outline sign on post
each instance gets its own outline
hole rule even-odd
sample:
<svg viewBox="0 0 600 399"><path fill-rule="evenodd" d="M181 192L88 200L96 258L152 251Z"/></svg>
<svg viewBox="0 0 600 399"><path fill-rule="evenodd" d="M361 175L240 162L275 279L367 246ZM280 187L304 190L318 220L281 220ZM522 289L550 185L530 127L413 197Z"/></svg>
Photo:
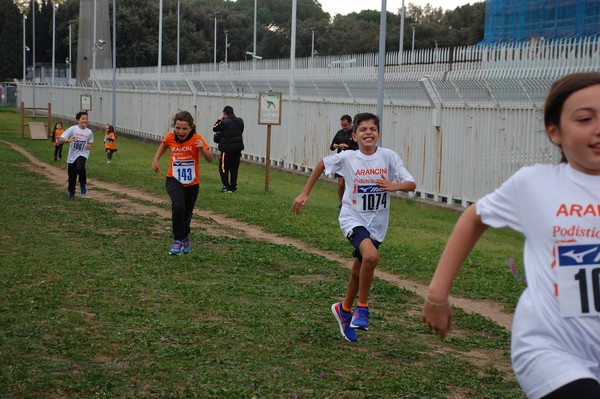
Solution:
<svg viewBox="0 0 600 399"><path fill-rule="evenodd" d="M282 94L281 92L259 92L259 108L258 123L261 125L281 125L281 116Z"/></svg>
<svg viewBox="0 0 600 399"><path fill-rule="evenodd" d="M258 120L258 125L267 125L267 140L265 178L265 191L269 191L270 152L271 134L271 125L281 125L281 119L282 111L281 107L282 103L282 92L270 92L260 92L259 95Z"/></svg>
<svg viewBox="0 0 600 399"><path fill-rule="evenodd" d="M91 111L92 109L92 96L88 94L84 94L80 95L80 110L85 111Z"/></svg>

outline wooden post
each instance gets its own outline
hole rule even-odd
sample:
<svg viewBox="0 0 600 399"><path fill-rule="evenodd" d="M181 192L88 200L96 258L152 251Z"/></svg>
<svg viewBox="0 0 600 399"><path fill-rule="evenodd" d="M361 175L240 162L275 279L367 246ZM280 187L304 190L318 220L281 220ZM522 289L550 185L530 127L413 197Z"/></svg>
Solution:
<svg viewBox="0 0 600 399"><path fill-rule="evenodd" d="M51 103L48 103L48 128L47 133L48 131L48 137L51 137L52 130L52 118L51 107Z"/></svg>
<svg viewBox="0 0 600 399"><path fill-rule="evenodd" d="M266 155L265 176L265 191L268 192L269 190L269 182L270 160L270 154L271 132L271 124L267 124L267 138Z"/></svg>
<svg viewBox="0 0 600 399"><path fill-rule="evenodd" d="M20 124L21 134L21 138L24 139L24 115L25 111L24 102L21 102L20 107L21 122Z"/></svg>

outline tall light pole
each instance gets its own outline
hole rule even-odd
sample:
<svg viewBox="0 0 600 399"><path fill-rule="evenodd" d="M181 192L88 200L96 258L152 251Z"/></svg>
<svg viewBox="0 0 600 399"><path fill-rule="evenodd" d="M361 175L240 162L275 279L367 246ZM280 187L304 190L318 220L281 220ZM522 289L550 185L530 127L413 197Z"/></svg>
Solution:
<svg viewBox="0 0 600 399"><path fill-rule="evenodd" d="M253 54L254 56L252 58L253 70L255 70L256 63L256 59L255 59L257 48L256 50L257 32L257 0L254 0L254 18L253 39Z"/></svg>
<svg viewBox="0 0 600 399"><path fill-rule="evenodd" d="M36 72L35 69L36 56L35 58L36 49L35 30L35 14L36 0L32 0L31 2L32 20L32 78L35 83ZM34 92L35 94L35 89ZM34 106L35 108L35 103Z"/></svg>
<svg viewBox="0 0 600 399"><path fill-rule="evenodd" d="M400 22L400 28L399 49L399 59L398 63L400 66L403 62L403 51L404 33L405 11L405 7L404 0L402 0L402 4Z"/></svg>
<svg viewBox="0 0 600 399"><path fill-rule="evenodd" d="M163 0L160 0L159 5L159 27L158 50L158 83L157 92L160 92L161 88L162 70L162 41L163 19ZM160 102L160 96L157 97L159 104Z"/></svg>
<svg viewBox="0 0 600 399"><path fill-rule="evenodd" d="M227 65L228 59L228 46L229 48L228 35L229 31L227 30L224 31L225 37L225 55L224 62L225 60L225 65Z"/></svg>
<svg viewBox="0 0 600 399"><path fill-rule="evenodd" d="M114 128L116 125L116 0L113 0L112 9L113 9L113 13L112 17L113 21L112 44L112 52L113 50L112 59L112 124Z"/></svg>
<svg viewBox="0 0 600 399"><path fill-rule="evenodd" d="M314 47L315 39L315 28L313 27L311 27L311 34L312 38L311 43L311 64L314 68L314 59L315 51Z"/></svg>
<svg viewBox="0 0 600 399"><path fill-rule="evenodd" d="M25 10L23 7L23 28L22 26L23 32L23 61L23 80L27 79L26 78L26 53L29 49L27 45L26 44L26 21L27 17L25 14Z"/></svg>
<svg viewBox="0 0 600 399"><path fill-rule="evenodd" d="M54 87L55 69L55 51L56 43L55 45L56 39L56 7L55 0L53 0L52 3L53 12L52 45L52 70L51 87Z"/></svg>
<svg viewBox="0 0 600 399"><path fill-rule="evenodd" d="M180 0L178 0L177 5L177 72L179 72L180 58Z"/></svg>
<svg viewBox="0 0 600 399"><path fill-rule="evenodd" d="M383 132L384 112L384 97L385 75L385 55L387 12L386 6L387 8L386 0L381 0L380 25L379 44L378 65L378 78L377 101L377 114L380 120L379 130ZM379 146L383 146L383 140L380 139Z"/></svg>
<svg viewBox="0 0 600 399"><path fill-rule="evenodd" d="M411 56L411 63L414 63L414 53L415 35L415 30L417 23L415 22L414 21L411 25L412 29L412 37Z"/></svg>
<svg viewBox="0 0 600 399"><path fill-rule="evenodd" d="M70 85L70 81L72 78L72 21L70 21L69 24L69 50L68 65L69 69L68 73L69 83Z"/></svg>
<svg viewBox="0 0 600 399"><path fill-rule="evenodd" d="M93 38L92 59L92 69L93 73L92 74L95 79L96 58L97 41L96 36L96 24L97 16L96 12L97 8L96 6L97 4L97 0L94 0L93 5L94 5L93 10Z"/></svg>
<svg viewBox="0 0 600 399"><path fill-rule="evenodd" d="M217 15L221 12L215 11L214 14L214 42L213 51L214 55L213 59L214 69L215 73L217 70Z"/></svg>
<svg viewBox="0 0 600 399"><path fill-rule="evenodd" d="M35 55L36 51L35 23L35 9L37 5L35 0L31 0L31 8L33 17L32 20L32 53L33 51L32 58L32 75L33 81L32 94L32 98L33 108L37 107L36 106L35 95L35 80L36 76L35 65L36 59ZM34 114L35 116L35 109Z"/></svg>

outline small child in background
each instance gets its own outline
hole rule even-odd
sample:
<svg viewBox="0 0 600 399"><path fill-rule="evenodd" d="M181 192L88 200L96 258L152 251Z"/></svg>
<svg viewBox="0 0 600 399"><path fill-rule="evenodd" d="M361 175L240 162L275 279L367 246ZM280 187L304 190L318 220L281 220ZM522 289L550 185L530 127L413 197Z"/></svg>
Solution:
<svg viewBox="0 0 600 399"><path fill-rule="evenodd" d="M114 127L110 124L105 125L105 131L104 142L105 150L107 154L107 165L111 165L112 158L114 152L117 152L116 136L114 131Z"/></svg>
<svg viewBox="0 0 600 399"><path fill-rule="evenodd" d="M70 143L67 161L68 165L68 185L69 199L74 199L77 179L79 177L80 187L80 193L84 196L87 192L87 181L86 162L90 155L91 145L94 140L93 133L88 127L88 115L86 111L81 111L76 114L77 125L69 127L60 137L62 143L66 142Z"/></svg>
<svg viewBox="0 0 600 399"><path fill-rule="evenodd" d="M54 145L54 161L62 160L62 156L63 142L60 141L60 137L64 131L62 124L59 122L55 124L53 131L51 135L51 139Z"/></svg>

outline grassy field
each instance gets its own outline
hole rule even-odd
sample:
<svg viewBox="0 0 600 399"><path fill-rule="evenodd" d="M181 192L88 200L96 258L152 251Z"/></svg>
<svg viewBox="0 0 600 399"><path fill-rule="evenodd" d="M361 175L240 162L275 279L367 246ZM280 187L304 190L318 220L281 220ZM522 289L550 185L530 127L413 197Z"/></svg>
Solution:
<svg viewBox="0 0 600 399"><path fill-rule="evenodd" d="M0 281L3 300L0 306L0 357L0 398L184 398L523 398L508 366L509 334L485 318L455 310L455 331L442 343L427 331L419 317L422 300L413 293L376 280L371 296L372 326L354 345L343 340L328 307L344 293L348 272L336 263L288 246L211 234L211 221L195 216L193 234L194 250L187 258L166 256L170 238L169 220L154 214L141 215L115 211L114 207L92 200L67 201L66 182L62 190L27 168L29 161L0 141L0 199ZM264 168L243 164L237 194L221 194L216 164L202 164L202 187L197 207L218 212L348 258L352 250L338 229L336 186L320 181L299 218L291 214L291 204L308 177L271 170L270 191L264 192ZM382 248L381 269L426 284L458 213L425 205L411 200L393 199L390 229ZM522 237L504 229L487 231L457 280L453 294L468 298L494 299L512 310L523 287L515 281L504 264L507 258L522 258ZM87 170L90 178L119 183L165 198L164 178L167 156L163 157L163 171L159 176L150 169L156 145L121 138L111 167L107 167L98 131ZM17 143L42 161L54 162L52 143L19 138L18 114L0 108L0 140Z"/></svg>

